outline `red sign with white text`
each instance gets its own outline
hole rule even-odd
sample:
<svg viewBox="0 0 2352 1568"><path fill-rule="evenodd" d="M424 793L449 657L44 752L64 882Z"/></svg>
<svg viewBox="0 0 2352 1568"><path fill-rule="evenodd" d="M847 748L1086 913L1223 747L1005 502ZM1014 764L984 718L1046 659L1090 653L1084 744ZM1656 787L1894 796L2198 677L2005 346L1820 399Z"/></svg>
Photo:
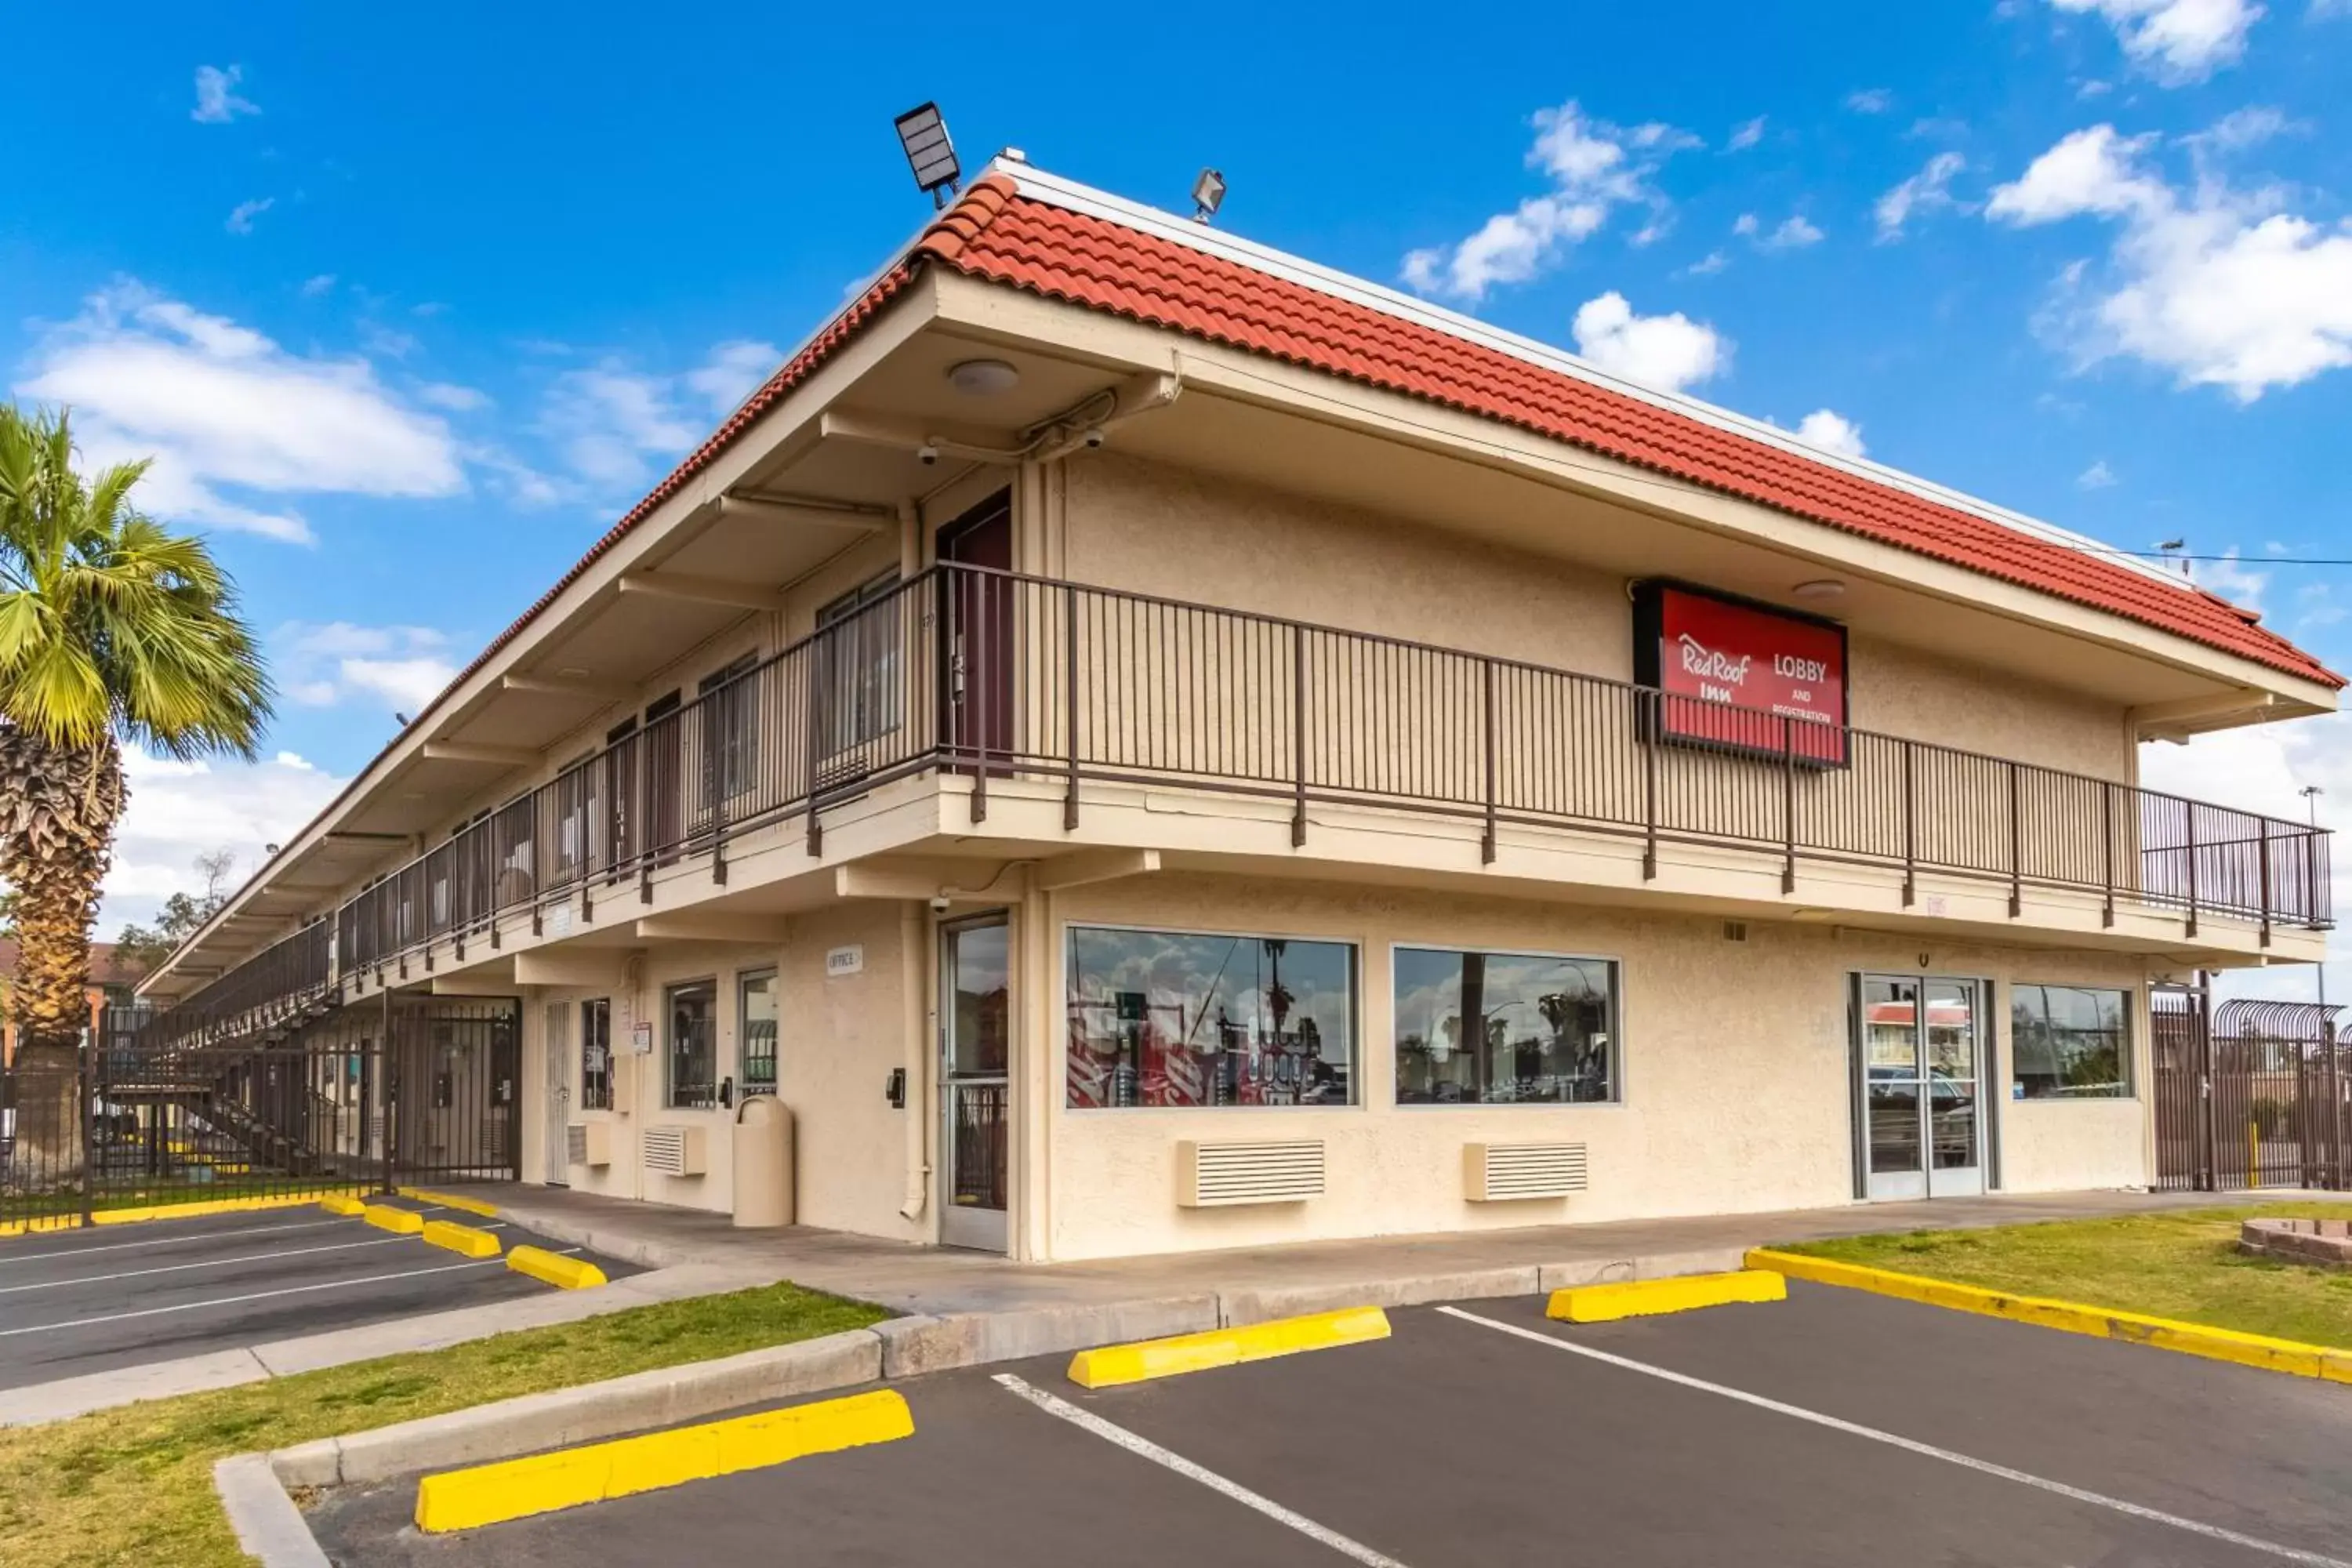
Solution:
<svg viewBox="0 0 2352 1568"><path fill-rule="evenodd" d="M1775 755L1788 752L1815 766L1843 766L1846 761L1846 638L1842 626L1667 584L1646 584L1639 595L1637 679L1662 690L1662 737Z"/></svg>

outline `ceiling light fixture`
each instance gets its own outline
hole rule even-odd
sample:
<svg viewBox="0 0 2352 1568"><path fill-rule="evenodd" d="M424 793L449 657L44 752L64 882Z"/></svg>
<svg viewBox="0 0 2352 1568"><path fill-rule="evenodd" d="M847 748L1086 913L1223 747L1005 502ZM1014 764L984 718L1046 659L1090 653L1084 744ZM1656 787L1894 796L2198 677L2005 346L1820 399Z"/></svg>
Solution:
<svg viewBox="0 0 2352 1568"><path fill-rule="evenodd" d="M948 381L960 393L973 396L992 395L1012 390L1019 382L1020 373L1014 365L998 359L973 359L956 363L947 371Z"/></svg>
<svg viewBox="0 0 2352 1568"><path fill-rule="evenodd" d="M1798 583L1791 590L1793 595L1801 599L1816 601L1834 600L1843 596L1846 590L1845 583L1835 579L1819 579Z"/></svg>
<svg viewBox="0 0 2352 1568"><path fill-rule="evenodd" d="M933 195L936 207L945 207L947 195L954 194L960 186L961 167L942 115L935 102L928 101L897 117L894 123L914 178L921 190Z"/></svg>

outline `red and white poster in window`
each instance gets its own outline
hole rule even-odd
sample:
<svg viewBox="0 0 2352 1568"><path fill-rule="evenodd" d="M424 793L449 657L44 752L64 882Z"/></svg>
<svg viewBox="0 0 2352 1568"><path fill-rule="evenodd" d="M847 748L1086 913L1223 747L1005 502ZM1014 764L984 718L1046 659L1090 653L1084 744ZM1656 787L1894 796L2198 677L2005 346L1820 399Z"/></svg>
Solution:
<svg viewBox="0 0 2352 1568"><path fill-rule="evenodd" d="M1843 766L1847 761L1846 629L1835 622L1681 585L1654 582L1639 584L1635 591L1636 680L1661 691L1655 722L1659 739L1779 757L1791 753L1800 763L1818 767Z"/></svg>

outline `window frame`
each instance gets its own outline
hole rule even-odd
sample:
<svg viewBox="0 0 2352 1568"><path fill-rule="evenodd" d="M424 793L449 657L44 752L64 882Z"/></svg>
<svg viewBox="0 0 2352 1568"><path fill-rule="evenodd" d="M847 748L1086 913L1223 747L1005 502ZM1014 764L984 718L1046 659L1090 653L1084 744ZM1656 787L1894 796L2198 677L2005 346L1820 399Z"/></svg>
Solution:
<svg viewBox="0 0 2352 1568"><path fill-rule="evenodd" d="M1366 1042L1365 953L1369 944L1360 938L1309 931L1255 931L1066 919L1060 921L1055 960L1060 993L1058 1035L1059 1088L1055 1110L1062 1114L1173 1115L1190 1118L1204 1114L1361 1113L1371 1108L1364 1077ZM1168 936L1221 938L1252 942L1276 940L1340 946L1349 952L1350 963L1350 1099L1338 1103L1277 1105L1120 1106L1112 1105L1076 1106L1068 1102L1068 1088L1071 932L1079 930Z"/></svg>
<svg viewBox="0 0 2352 1568"><path fill-rule="evenodd" d="M751 792L759 747L758 671L761 667L761 656L756 648L742 653L709 672L697 682L696 703L700 707L702 763L698 787L698 805L705 813L712 810L720 803Z"/></svg>
<svg viewBox="0 0 2352 1568"><path fill-rule="evenodd" d="M1630 1103L1627 1077L1625 961L1619 954L1593 952L1562 952L1527 948L1465 947L1438 942L1397 941L1387 943L1390 1042L1389 1102L1391 1109L1414 1113L1430 1110L1503 1110L1598 1112L1622 1110ZM1507 1101L1406 1101L1397 1097L1397 1071L1402 1058L1398 1034L1396 998L1399 953L1410 952L1459 954L1473 952L1496 956L1607 964L1611 982L1610 1099L1591 1101L1510 1100Z"/></svg>
<svg viewBox="0 0 2352 1568"><path fill-rule="evenodd" d="M580 1085L577 1107L583 1110L614 1111L614 1058L611 1037L611 1000L610 996L578 998L572 1009L575 1037L573 1052ZM593 1010L601 1010L604 1066L600 1075L592 1072L587 1061L594 1033L590 1024ZM602 1095L596 1094L594 1087L601 1075Z"/></svg>
<svg viewBox="0 0 2352 1568"><path fill-rule="evenodd" d="M2008 984L2010 1006L2004 1019L2006 1056L2007 1103L2020 1105L2057 1104L2125 1104L2137 1102L2144 1097L2137 1056L2142 1032L2137 1016L2143 988L2127 984L2016 980ZM2086 1095L2021 1093L2024 1083L2019 1069L2017 1011L2027 994L2052 990L2116 994L2123 999L2118 1058L2123 1079L2118 1092Z"/></svg>
<svg viewBox="0 0 2352 1568"><path fill-rule="evenodd" d="M723 1109L719 1097L720 1074L719 1068L719 993L715 973L668 982L661 987L664 1055L663 1109L670 1110L716 1110ZM677 1019L675 1001L678 993L698 988L707 989L710 997L708 1097L701 1100L680 1100L676 1072L678 1054L675 1033Z"/></svg>
<svg viewBox="0 0 2352 1568"><path fill-rule="evenodd" d="M738 1100L756 1094L775 1097L780 1093L781 1064L781 966L768 964L734 971L738 1068L735 1079ZM760 979L768 982L773 1032L767 1058L771 1074L764 1082L755 1081L751 1070L752 1060L751 1026L745 1001L748 984Z"/></svg>

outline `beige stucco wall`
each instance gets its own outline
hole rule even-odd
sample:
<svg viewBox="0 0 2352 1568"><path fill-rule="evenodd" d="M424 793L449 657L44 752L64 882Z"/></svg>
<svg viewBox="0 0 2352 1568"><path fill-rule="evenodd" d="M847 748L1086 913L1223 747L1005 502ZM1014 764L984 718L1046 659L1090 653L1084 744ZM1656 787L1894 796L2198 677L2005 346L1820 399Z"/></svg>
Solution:
<svg viewBox="0 0 2352 1568"><path fill-rule="evenodd" d="M535 1183L545 1176L546 1006L604 995L613 1001L614 1106L610 1111L582 1109L576 1038L568 1038L556 1064L572 1093L572 1120L612 1125L612 1163L603 1167L572 1166L568 1176L574 1190L729 1213L734 1209L734 1110L665 1107L665 988L702 978L717 981L718 1075L743 1081L739 976L773 966L779 980L778 1097L795 1115L797 1218L803 1223L919 1241L929 1236L929 1216L909 1222L898 1213L905 1198L905 1116L883 1098L888 1071L905 1062L904 988L898 905L874 901L796 917L782 942L654 945L634 963L622 950L570 949L609 972L602 984L525 988L522 1177ZM700 1177L676 1178L645 1171L637 1141L644 1127L672 1124L698 1126L705 1131L709 1170ZM856 974L826 976L827 950L854 944L863 947L864 968ZM642 1056L628 1052L632 1024L641 1016L654 1023L653 1049Z"/></svg>
<svg viewBox="0 0 2352 1568"><path fill-rule="evenodd" d="M1622 680L1633 679L1632 608L1621 577L1385 516L1110 453L1068 460L1063 493L1059 574L1076 581L1398 637ZM1858 727L2129 782L2135 763L2120 708L1916 652L1884 639L1857 637L1851 642L1851 720Z"/></svg>
<svg viewBox="0 0 2352 1568"><path fill-rule="evenodd" d="M2006 1099L2006 983L2021 978L2137 985L2139 964L2113 957L1930 947L1923 963L1918 941L1792 923L1751 922L1746 943L1726 941L1721 922L1591 908L1202 876L1160 876L1055 895L1050 970L1060 991L1064 924L1091 921L1334 939L1360 944L1359 1105L1347 1109L1068 1110L1052 1095L1050 1208L1043 1227L1053 1258L1076 1258L1326 1238L1838 1205L1853 1201L1847 980L1853 969L1926 970L1993 979L2000 1058L1987 1086L2002 1143L2004 1188L2020 1192L2141 1184L2146 1175L2140 1101L2015 1107ZM1389 945L1402 942L1612 957L1621 961L1621 1103L1610 1106L1402 1107L1394 1105ZM1190 1211L1175 1204L1177 1142L1184 1138L1322 1138L1326 1142L1328 1194L1308 1203ZM1463 1145L1476 1141L1580 1141L1590 1148L1591 1191L1570 1200L1476 1205L1463 1198ZM1058 1016L1027 1037L1059 1089Z"/></svg>

